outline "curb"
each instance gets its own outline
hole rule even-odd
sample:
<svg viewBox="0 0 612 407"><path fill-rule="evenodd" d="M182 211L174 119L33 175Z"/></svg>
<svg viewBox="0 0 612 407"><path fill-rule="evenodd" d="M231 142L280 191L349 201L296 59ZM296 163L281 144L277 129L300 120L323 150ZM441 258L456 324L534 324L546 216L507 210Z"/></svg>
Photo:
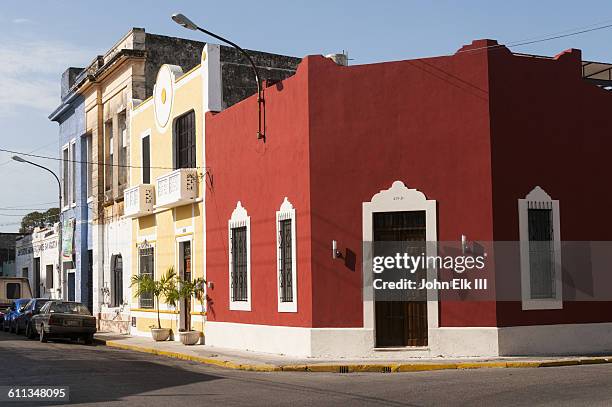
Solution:
<svg viewBox="0 0 612 407"><path fill-rule="evenodd" d="M459 370L493 368L540 368L600 364L607 364L612 363L612 357L582 357L570 359L541 361L519 361L485 362L433 363L395 363L379 364L375 363L355 364L309 364L287 365L257 364L241 364L230 361L196 356L177 352L167 351L136 345L130 345L103 339L95 339L94 343L113 348L151 354L195 362L203 364L237 370L261 372L307 372L346 373L362 373L366 372L379 373L412 372L447 370Z"/></svg>

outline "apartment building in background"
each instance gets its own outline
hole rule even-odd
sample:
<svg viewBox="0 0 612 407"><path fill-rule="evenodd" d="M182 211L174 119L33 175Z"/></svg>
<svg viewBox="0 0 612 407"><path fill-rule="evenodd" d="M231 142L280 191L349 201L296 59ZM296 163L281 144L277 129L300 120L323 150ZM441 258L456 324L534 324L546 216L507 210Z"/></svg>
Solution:
<svg viewBox="0 0 612 407"><path fill-rule="evenodd" d="M36 227L32 233L23 235L18 237L15 242L15 259L16 276L28 278L32 292L33 298L51 298L56 299L61 298L62 293L58 263L59 245L58 241L60 224L56 223L53 227Z"/></svg>

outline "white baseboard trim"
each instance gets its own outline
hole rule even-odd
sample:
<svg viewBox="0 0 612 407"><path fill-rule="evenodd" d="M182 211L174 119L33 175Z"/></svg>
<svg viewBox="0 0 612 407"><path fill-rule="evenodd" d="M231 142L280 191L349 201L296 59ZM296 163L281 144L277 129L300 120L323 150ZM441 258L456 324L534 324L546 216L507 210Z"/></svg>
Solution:
<svg viewBox="0 0 612 407"><path fill-rule="evenodd" d="M507 327L499 328L499 343L500 355L505 356L540 355L550 355L591 354L612 352L612 323L591 323L587 324L565 324Z"/></svg>
<svg viewBox="0 0 612 407"><path fill-rule="evenodd" d="M365 328L316 328L275 326L207 321L205 328L206 343L213 346L242 350L286 355L294 357L341 358L376 358L385 359L475 357L586 354L612 352L612 323L525 326L501 328L493 327L449 327L433 328L429 330L429 342L427 347L412 347L388 349L374 349L374 330Z"/></svg>

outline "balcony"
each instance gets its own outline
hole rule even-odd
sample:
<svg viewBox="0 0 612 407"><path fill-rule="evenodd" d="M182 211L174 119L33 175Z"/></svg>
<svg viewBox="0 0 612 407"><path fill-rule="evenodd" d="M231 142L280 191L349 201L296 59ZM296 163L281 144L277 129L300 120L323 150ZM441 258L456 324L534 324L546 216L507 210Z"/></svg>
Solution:
<svg viewBox="0 0 612 407"><path fill-rule="evenodd" d="M197 183L197 173L195 169L179 169L157 178L156 183L156 204L155 208L170 208L192 203L198 198Z"/></svg>
<svg viewBox="0 0 612 407"><path fill-rule="evenodd" d="M141 184L134 187L129 188L124 191L124 216L134 218L148 215L153 213L154 209L155 197L154 186L150 184Z"/></svg>

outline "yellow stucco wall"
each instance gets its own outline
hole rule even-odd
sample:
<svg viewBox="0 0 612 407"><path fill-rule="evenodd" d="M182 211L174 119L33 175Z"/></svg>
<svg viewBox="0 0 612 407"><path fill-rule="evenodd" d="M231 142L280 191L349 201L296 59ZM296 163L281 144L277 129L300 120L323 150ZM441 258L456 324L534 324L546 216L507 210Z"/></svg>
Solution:
<svg viewBox="0 0 612 407"><path fill-rule="evenodd" d="M178 275L180 269L179 258L179 242L186 239L191 241L191 266L192 278L203 277L204 242L203 235L203 152L202 69L198 66L173 82L173 95L170 119L165 127L160 127L156 120L154 98L145 101L133 108L131 119L131 144L130 156L132 165L130 177L130 187L136 186L142 182L142 134L150 134L151 170L151 184L155 185L157 178L170 172L174 169L173 156L173 137L174 119L194 109L196 124L196 147L198 183L198 198L196 202L173 208L156 210L154 214L133 219L132 224L133 239L132 250L132 276L139 272L138 246L146 240L155 250L155 260L154 275L157 280L172 266ZM136 329L143 333L148 332L151 325L157 325L155 310L139 310L138 298L132 297L132 314L136 319ZM164 311L162 315L162 326L171 328L176 331L179 315L164 303L159 308ZM192 329L203 331L204 325L201 305L192 299Z"/></svg>

